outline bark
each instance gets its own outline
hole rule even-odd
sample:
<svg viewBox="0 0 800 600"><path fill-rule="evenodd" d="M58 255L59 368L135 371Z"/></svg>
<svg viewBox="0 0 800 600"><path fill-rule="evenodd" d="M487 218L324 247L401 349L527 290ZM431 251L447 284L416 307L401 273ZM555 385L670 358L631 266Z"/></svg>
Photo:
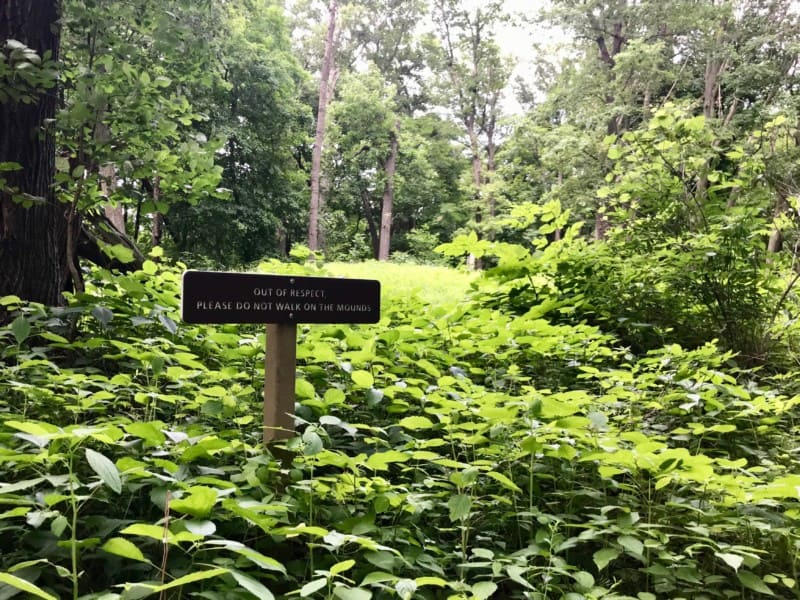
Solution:
<svg viewBox="0 0 800 600"><path fill-rule="evenodd" d="M390 249L392 219L393 213L394 179L396 170L399 147L397 132L396 130L391 133L390 148L390 153L385 164L385 180L381 211L381 223L379 245L377 259L380 261L385 261L389 259Z"/></svg>
<svg viewBox="0 0 800 600"><path fill-rule="evenodd" d="M378 257L379 249L379 234L372 211L368 190L361 189L361 197L362 205L368 227L373 255L376 259Z"/></svg>
<svg viewBox="0 0 800 600"><path fill-rule="evenodd" d="M783 234L781 229L776 225L770 235L768 242L767 251L770 255L778 252L782 249L783 243ZM777 223L779 218L790 209L786 193L782 190L777 190L777 201L773 213L775 222Z"/></svg>
<svg viewBox="0 0 800 600"><path fill-rule="evenodd" d="M160 246L162 242L164 231L164 215L160 212L154 212L151 227L151 243L153 247ZM153 188L152 193L154 204L158 204L161 195L160 180L160 176L155 176L153 180Z"/></svg>
<svg viewBox="0 0 800 600"><path fill-rule="evenodd" d="M330 94L329 87L335 54L335 30L338 7L337 0L330 0L329 7L329 20L320 79L318 109L315 136L315 142L312 154L311 179L311 194L309 212L308 245L311 250L316 251L320 249L319 224L322 206L321 183L321 167L324 136Z"/></svg>
<svg viewBox="0 0 800 600"><path fill-rule="evenodd" d="M71 278L67 257L68 224L65 212L67 207L57 201L53 189L55 170L55 144L51 124L55 116L56 92L52 89L35 91L34 101L28 104L11 101L0 105L0 162L15 162L21 165L22 170L4 173L5 187L0 190L0 296L15 294L24 299L55 306L63 303L62 293L68 286ZM56 0L4 0L0 5L0 46L8 39L20 41L36 51L41 56L48 52L54 60L58 58L60 3ZM29 209L14 201L14 192L37 198Z"/></svg>
<svg viewBox="0 0 800 600"><path fill-rule="evenodd" d="M98 166L98 173L100 177L100 185L102 194L107 198L110 198L116 188L116 179L117 175L115 165L110 162ZM122 205L114 205L108 203L104 205L104 213L109 222L121 233L125 233L125 219L124 210ZM110 142L111 136L110 130L107 124L102 120L104 116L104 112L100 112L99 119L100 119L95 128L95 141L99 144L106 144Z"/></svg>

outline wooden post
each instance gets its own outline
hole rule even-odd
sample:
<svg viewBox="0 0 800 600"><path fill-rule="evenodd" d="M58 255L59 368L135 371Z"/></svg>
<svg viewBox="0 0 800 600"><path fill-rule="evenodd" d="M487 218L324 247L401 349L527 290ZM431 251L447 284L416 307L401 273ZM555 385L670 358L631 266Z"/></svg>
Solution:
<svg viewBox="0 0 800 600"><path fill-rule="evenodd" d="M294 435L296 350L296 339L297 327L296 323L281 323L266 325L266 342L263 423L263 442L265 446L271 442L289 438Z"/></svg>

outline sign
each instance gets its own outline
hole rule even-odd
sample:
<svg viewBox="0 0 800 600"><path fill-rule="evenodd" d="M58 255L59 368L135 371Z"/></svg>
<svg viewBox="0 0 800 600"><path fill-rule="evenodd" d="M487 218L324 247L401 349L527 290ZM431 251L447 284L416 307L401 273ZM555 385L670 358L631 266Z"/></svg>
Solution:
<svg viewBox="0 0 800 600"><path fill-rule="evenodd" d="M380 282L373 280L202 271L189 270L183 274L183 291L181 299L181 314L184 322L193 323L375 323L380 319Z"/></svg>
<svg viewBox="0 0 800 600"><path fill-rule="evenodd" d="M184 272L182 281L181 312L182 320L188 323L266 323L266 339L263 420L263 441L265 446L274 441L292 436L294 432L294 415L297 323L377 323L380 317L380 283L375 280L368 280L188 270Z"/></svg>

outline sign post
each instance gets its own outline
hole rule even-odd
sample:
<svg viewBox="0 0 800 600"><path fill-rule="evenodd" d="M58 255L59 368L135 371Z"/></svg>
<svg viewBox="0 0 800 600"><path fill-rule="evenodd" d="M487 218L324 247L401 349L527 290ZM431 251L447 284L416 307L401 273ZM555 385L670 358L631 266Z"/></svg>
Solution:
<svg viewBox="0 0 800 600"><path fill-rule="evenodd" d="M376 323L380 317L380 282L372 280L331 278L188 270L182 275L181 316L186 323L266 323L265 374L263 420L263 444L293 436L294 430L296 346L297 323Z"/></svg>

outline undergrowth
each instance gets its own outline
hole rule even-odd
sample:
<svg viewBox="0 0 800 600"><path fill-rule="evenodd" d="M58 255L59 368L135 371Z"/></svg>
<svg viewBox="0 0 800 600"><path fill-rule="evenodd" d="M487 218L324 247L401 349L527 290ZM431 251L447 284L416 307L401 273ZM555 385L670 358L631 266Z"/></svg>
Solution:
<svg viewBox="0 0 800 600"><path fill-rule="evenodd" d="M673 343L636 355L595 326L570 319L569 300L530 302L523 311L497 301L499 287L483 282L467 295L464 276L452 279L457 294L436 293L430 274L409 266L361 268L358 276L384 276L382 320L375 326L308 325L299 327L297 384L297 435L276 448L262 448L260 422L265 333L260 327L187 325L177 316L181 265L160 264L155 256L138 272L126 275L95 271L85 293L71 298L68 308L48 309L6 296L0 302L18 317L0 332L0 530L0 598L162 598L515 599L609 599L798 597L798 396L782 391L784 379L759 380L757 373L736 369L735 356L710 342L689 350ZM270 263L259 266L263 271L325 273L315 268ZM392 287L402 274L418 291Z"/></svg>

